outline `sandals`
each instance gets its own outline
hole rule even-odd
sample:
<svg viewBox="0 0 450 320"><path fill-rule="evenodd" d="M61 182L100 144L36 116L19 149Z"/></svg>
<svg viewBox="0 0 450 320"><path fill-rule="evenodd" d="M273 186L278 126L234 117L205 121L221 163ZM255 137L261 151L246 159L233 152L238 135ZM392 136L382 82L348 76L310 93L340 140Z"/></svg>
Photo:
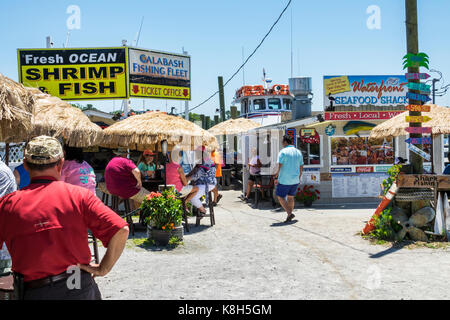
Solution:
<svg viewBox="0 0 450 320"><path fill-rule="evenodd" d="M216 204L219 203L220 199L223 197L222 194L219 194L217 198L217 201L215 202Z"/></svg>
<svg viewBox="0 0 450 320"><path fill-rule="evenodd" d="M284 222L286 223L291 221L295 216L295 215L291 213L286 219Z"/></svg>

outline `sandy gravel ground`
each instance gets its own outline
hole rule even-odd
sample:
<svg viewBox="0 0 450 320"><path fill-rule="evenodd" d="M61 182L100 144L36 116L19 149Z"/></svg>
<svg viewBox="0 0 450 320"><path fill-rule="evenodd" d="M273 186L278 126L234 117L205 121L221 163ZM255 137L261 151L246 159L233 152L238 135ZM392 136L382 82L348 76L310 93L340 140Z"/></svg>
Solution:
<svg viewBox="0 0 450 320"><path fill-rule="evenodd" d="M415 248L392 248L388 246L371 244L357 235L373 212L377 204L357 205L322 206L306 209L299 206L295 211L294 223L284 225L285 213L272 212L269 202L257 211L237 198L240 193L236 191L223 191L224 196L216 210L216 226L209 227L209 218L203 218L201 227L195 227L193 219L191 232L184 235L184 244L172 250L157 247L145 248L135 246L127 247L114 268L108 275L97 280L104 299L128 300L133 299L296 299L450 299L449 249ZM144 237L145 233L137 233L135 238Z"/></svg>

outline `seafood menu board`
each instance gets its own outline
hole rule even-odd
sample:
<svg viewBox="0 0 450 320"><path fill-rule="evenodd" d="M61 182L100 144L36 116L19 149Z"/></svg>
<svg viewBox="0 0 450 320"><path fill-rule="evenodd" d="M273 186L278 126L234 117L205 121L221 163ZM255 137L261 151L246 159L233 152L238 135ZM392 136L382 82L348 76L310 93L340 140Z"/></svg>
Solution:
<svg viewBox="0 0 450 320"><path fill-rule="evenodd" d="M377 197L380 193L380 186L383 181L387 176L385 173L363 173L359 174L351 173L332 173L332 198L342 198L365 197Z"/></svg>
<svg viewBox="0 0 450 320"><path fill-rule="evenodd" d="M300 184L303 185L320 185L320 168L304 168L301 177Z"/></svg>

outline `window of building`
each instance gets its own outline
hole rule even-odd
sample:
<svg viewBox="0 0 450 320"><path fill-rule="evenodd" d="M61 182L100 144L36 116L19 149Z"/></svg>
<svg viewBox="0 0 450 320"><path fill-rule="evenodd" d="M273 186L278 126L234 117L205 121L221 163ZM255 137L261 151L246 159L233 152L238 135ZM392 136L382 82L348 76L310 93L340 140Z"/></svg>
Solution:
<svg viewBox="0 0 450 320"><path fill-rule="evenodd" d="M265 99L254 99L253 102L253 106L255 111L261 110L265 110L266 108L265 103Z"/></svg>
<svg viewBox="0 0 450 320"><path fill-rule="evenodd" d="M320 144L320 140L319 143L303 143L300 137L298 137L297 140L297 148L302 152L304 163L304 165L320 165L321 163Z"/></svg>
<svg viewBox="0 0 450 320"><path fill-rule="evenodd" d="M390 164L394 164L395 158L394 142L393 138L368 139L368 137L333 137L330 139L331 145L331 165L335 166L338 165L369 165Z"/></svg>
<svg viewBox="0 0 450 320"><path fill-rule="evenodd" d="M247 114L249 110L248 105L248 99L243 99L241 102L241 113L243 114Z"/></svg>
<svg viewBox="0 0 450 320"><path fill-rule="evenodd" d="M290 99L283 98L285 99L283 99L284 109L289 110L291 110L292 102L292 100Z"/></svg>
<svg viewBox="0 0 450 320"><path fill-rule="evenodd" d="M273 110L278 110L282 108L280 99L276 98L269 98L268 101L268 109Z"/></svg>

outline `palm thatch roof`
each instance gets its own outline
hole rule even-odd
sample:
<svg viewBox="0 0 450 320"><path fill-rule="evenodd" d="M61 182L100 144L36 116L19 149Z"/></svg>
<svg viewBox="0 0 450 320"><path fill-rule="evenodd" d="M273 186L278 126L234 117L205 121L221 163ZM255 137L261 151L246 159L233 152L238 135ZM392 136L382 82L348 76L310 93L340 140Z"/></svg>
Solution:
<svg viewBox="0 0 450 320"><path fill-rule="evenodd" d="M431 120L422 124L423 127L432 127L432 135L445 134L450 134L450 108L436 105L430 103L430 112L421 112L421 116L427 116L431 118ZM378 125L370 131L370 138L379 138L400 136L409 134L405 130L405 128L409 127L409 123L405 121L405 116L408 116L409 111L406 111Z"/></svg>
<svg viewBox="0 0 450 320"><path fill-rule="evenodd" d="M186 146L191 147L203 145L210 149L215 149L219 147L216 138L211 134L197 125L180 117L169 115L164 112L152 111L146 113L129 117L110 126L104 130L104 137L101 146L112 148L116 148L120 147L139 150L149 149L154 150L158 150L158 144L163 140L167 140L170 151L176 145L182 147Z"/></svg>
<svg viewBox="0 0 450 320"><path fill-rule="evenodd" d="M56 137L60 137L64 139L64 143L73 147L85 147L98 145L103 135L103 130L97 125L92 122L81 110L58 98L41 92L37 89L33 88L26 88L34 95L36 102L35 113L33 119L33 129L32 136L45 135Z"/></svg>
<svg viewBox="0 0 450 320"><path fill-rule="evenodd" d="M261 126L260 124L254 121L244 118L239 118L235 119L230 119L220 123L214 126L207 131L216 136L219 135L231 135L241 133Z"/></svg>
<svg viewBox="0 0 450 320"><path fill-rule="evenodd" d="M0 141L8 143L11 142L20 142L26 139L27 134L32 130L32 117L34 110L34 100L33 96L23 85L12 80L11 79L0 74Z"/></svg>

